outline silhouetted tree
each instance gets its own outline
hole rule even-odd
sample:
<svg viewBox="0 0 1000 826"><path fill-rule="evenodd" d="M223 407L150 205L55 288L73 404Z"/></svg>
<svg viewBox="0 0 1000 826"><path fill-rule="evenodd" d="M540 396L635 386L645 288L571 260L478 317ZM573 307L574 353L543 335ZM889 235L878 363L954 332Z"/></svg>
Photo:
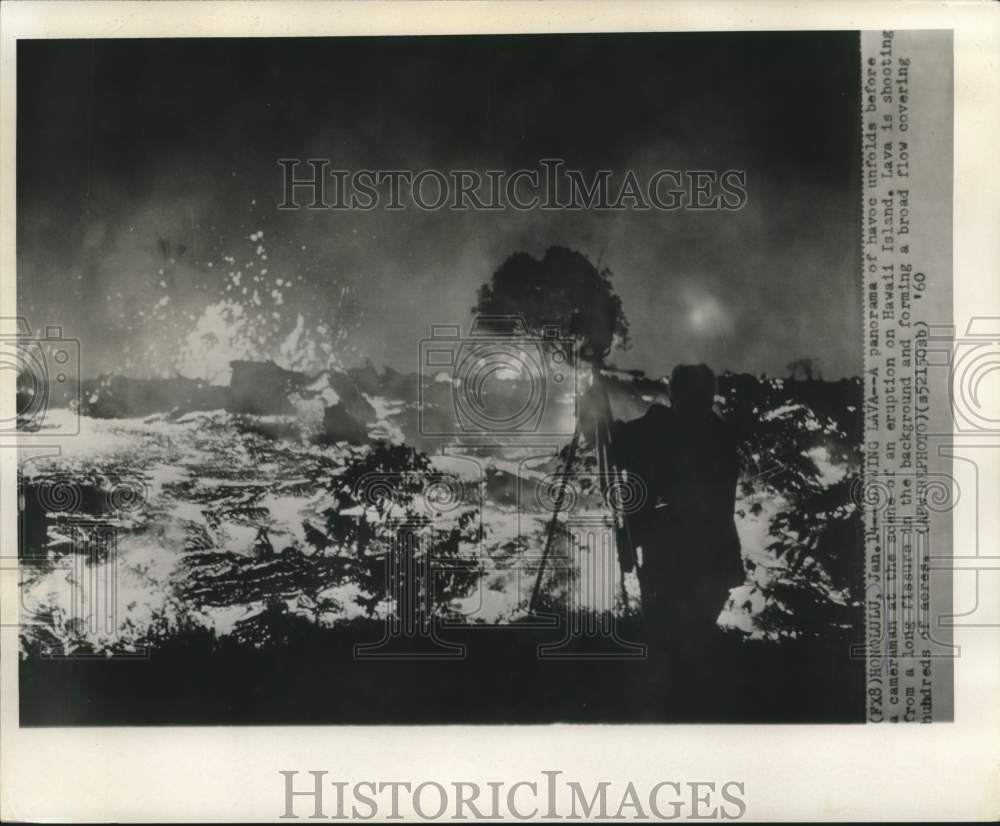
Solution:
<svg viewBox="0 0 1000 826"><path fill-rule="evenodd" d="M810 357L801 357L792 361L785 367L789 378L798 381L817 380L822 378L821 359Z"/></svg>
<svg viewBox="0 0 1000 826"><path fill-rule="evenodd" d="M576 340L579 354L587 360L600 362L615 345L626 349L629 344L629 330L620 299L611 285L612 272L606 267L598 269L587 256L565 247L555 246L549 248L541 261L524 252L515 253L506 259L487 284L480 287L473 312L486 315L514 315L523 317L531 333L540 334L546 324L559 323L563 334Z"/></svg>

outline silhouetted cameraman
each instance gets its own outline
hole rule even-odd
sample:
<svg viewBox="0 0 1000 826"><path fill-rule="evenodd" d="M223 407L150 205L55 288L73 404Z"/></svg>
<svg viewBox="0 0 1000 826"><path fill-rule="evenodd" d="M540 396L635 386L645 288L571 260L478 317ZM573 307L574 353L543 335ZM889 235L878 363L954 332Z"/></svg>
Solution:
<svg viewBox="0 0 1000 826"><path fill-rule="evenodd" d="M629 520L633 544L642 548L639 575L642 588L643 614L652 655L664 655L681 668L689 665L694 669L713 656L720 630L716 622L730 589L744 581L744 574L734 520L735 498L739 471L735 440L729 426L713 410L716 383L714 373L705 365L677 365L670 379L670 407L654 403L642 417L629 422L616 422L612 436L617 462L646 483L648 496L645 506Z"/></svg>

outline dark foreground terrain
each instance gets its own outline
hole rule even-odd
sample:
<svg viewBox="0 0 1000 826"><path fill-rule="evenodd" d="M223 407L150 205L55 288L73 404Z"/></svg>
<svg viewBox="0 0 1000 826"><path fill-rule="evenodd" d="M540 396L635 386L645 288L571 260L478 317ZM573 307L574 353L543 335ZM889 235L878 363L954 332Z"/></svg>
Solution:
<svg viewBox="0 0 1000 826"><path fill-rule="evenodd" d="M702 662L700 673L670 674L669 664L635 659L573 660L537 657L537 646L560 639L556 630L518 627L446 630L441 637L466 647L463 658L423 660L355 659L353 646L366 638L377 642L384 627L379 623L355 623L349 628L318 632L281 647L250 649L220 643L207 636L179 637L142 659L101 658L27 659L20 662L20 720L24 726L115 725L482 723L806 722L861 722L863 718L863 660L850 658L846 642L792 641L779 645L727 639L714 663ZM636 639L625 627L621 636Z"/></svg>

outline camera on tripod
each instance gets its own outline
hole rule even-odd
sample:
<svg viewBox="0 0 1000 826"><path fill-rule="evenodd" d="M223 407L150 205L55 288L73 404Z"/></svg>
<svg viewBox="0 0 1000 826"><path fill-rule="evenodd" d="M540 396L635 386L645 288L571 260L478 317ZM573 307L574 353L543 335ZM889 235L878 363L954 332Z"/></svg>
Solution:
<svg viewBox="0 0 1000 826"><path fill-rule="evenodd" d="M63 337L61 327L46 326L44 335L34 337L26 319L19 317L15 319L0 319L0 369L16 371L16 413L14 418L0 418L0 434L6 434L45 431L45 435L74 435L79 433L79 407L80 349L78 340ZM71 412L69 418L55 420L50 414L52 407L64 407Z"/></svg>
<svg viewBox="0 0 1000 826"><path fill-rule="evenodd" d="M466 436L483 437L500 435L567 436L575 429L577 388L575 340L563 337L559 324L544 325L540 336L531 334L523 318L516 316L480 316L474 320L468 337L463 338L459 325L433 325L430 338L421 341L420 432L426 436Z"/></svg>

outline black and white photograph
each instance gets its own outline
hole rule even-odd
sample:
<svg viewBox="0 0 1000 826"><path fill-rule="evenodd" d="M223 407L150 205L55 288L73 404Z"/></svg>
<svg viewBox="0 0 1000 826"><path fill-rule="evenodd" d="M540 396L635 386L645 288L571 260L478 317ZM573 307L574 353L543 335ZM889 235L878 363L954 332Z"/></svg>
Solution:
<svg viewBox="0 0 1000 826"><path fill-rule="evenodd" d="M1000 16L986 2L897 4L504 2L47 2L12 0L0 5L0 820L18 822L881 820L995 819L999 616L996 500L1000 485L1000 313L996 137L1000 129Z"/></svg>
<svg viewBox="0 0 1000 826"><path fill-rule="evenodd" d="M18 379L18 425L36 438L19 456L21 721L26 725L508 722L843 722L864 720L863 527L859 502L862 436L860 49L857 32L23 41L18 43L17 219L18 334L30 340Z"/></svg>

